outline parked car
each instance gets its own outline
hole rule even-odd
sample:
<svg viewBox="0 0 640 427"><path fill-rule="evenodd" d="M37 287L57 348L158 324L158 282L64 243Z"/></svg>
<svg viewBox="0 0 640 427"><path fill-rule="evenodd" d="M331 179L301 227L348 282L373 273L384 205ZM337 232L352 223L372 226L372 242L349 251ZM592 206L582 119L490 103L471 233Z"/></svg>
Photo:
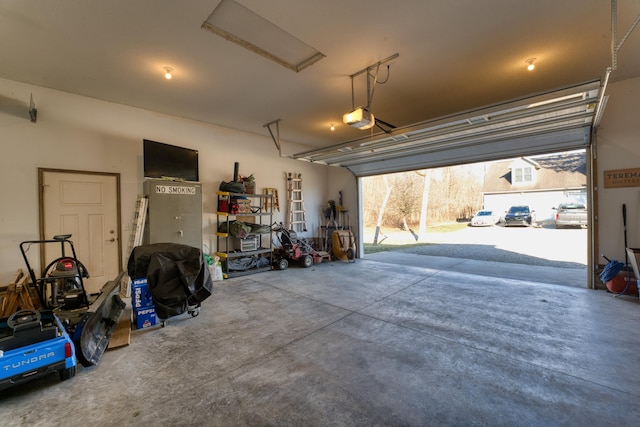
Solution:
<svg viewBox="0 0 640 427"><path fill-rule="evenodd" d="M472 218L470 224L472 226L491 226L497 223L497 218L493 211L487 210L479 210Z"/></svg>
<svg viewBox="0 0 640 427"><path fill-rule="evenodd" d="M556 209L554 206L555 214L555 227L560 228L570 226L586 227L588 218L588 215L586 207L583 203L561 203Z"/></svg>
<svg viewBox="0 0 640 427"><path fill-rule="evenodd" d="M515 225L528 226L532 225L534 219L534 215L535 211L532 211L529 206L523 205L517 206L511 206L507 212L504 217L504 223L505 227Z"/></svg>

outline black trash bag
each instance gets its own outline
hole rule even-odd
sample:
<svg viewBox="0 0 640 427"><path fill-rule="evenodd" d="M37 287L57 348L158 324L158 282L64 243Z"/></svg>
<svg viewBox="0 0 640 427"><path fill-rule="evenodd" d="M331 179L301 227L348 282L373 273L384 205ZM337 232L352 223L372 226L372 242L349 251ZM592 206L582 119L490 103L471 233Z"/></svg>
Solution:
<svg viewBox="0 0 640 427"><path fill-rule="evenodd" d="M201 250L190 246L172 243L157 243L135 247L130 255L127 267L128 273L132 280L146 278L149 290L153 300L158 318L165 319L184 313L190 307L198 306L213 293L213 281L203 254Z"/></svg>

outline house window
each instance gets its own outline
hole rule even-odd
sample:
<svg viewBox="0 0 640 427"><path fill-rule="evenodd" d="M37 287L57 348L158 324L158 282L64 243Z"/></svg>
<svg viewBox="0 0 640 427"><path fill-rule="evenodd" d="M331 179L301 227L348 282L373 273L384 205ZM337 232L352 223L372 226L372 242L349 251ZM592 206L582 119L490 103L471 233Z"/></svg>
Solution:
<svg viewBox="0 0 640 427"><path fill-rule="evenodd" d="M514 176L514 184L530 183L534 181L533 180L532 167L525 167L521 168L516 168L513 170Z"/></svg>

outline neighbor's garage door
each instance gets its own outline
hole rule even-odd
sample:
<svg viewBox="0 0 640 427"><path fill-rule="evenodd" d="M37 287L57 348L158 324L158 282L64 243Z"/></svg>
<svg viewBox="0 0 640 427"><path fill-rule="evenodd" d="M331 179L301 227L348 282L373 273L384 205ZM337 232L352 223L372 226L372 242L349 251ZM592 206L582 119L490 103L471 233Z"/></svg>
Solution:
<svg viewBox="0 0 640 427"><path fill-rule="evenodd" d="M590 144L590 134L600 86L598 81L525 99L410 127L395 129L393 133L371 138L365 138L322 149L295 154L293 158L324 164L345 167L358 177L515 157L583 148Z"/></svg>

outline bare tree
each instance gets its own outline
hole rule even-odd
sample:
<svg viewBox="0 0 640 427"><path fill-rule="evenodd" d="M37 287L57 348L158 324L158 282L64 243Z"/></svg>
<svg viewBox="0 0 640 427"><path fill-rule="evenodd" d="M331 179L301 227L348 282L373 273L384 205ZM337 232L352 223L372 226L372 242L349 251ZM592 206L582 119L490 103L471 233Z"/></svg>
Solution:
<svg viewBox="0 0 640 427"><path fill-rule="evenodd" d="M384 215L385 209L391 193L393 186L388 183L387 175L383 176L383 181L385 186L386 192L379 210L378 215L373 243L374 246L378 244L378 240L380 229Z"/></svg>
<svg viewBox="0 0 640 427"><path fill-rule="evenodd" d="M366 224L376 224L375 243L380 243L380 230L383 225L410 231L416 240L426 240L427 224L444 223L468 218L477 210L482 208L482 171L478 171L478 165L462 165L460 166L438 168L369 177L363 180L363 219ZM411 229L417 226L417 234Z"/></svg>
<svg viewBox="0 0 640 427"><path fill-rule="evenodd" d="M426 223L427 215L429 204L429 199L431 180L431 171L432 170L428 169L423 172L415 172L424 178L423 182L422 201L421 204L419 225L418 238L420 240L426 240Z"/></svg>
<svg viewBox="0 0 640 427"><path fill-rule="evenodd" d="M392 175L394 191L391 198L392 204L392 208L390 209L395 215L396 223L401 230L411 230L407 219L411 217L415 212L418 204L415 190L417 186L415 180L415 175L407 173L398 174Z"/></svg>

